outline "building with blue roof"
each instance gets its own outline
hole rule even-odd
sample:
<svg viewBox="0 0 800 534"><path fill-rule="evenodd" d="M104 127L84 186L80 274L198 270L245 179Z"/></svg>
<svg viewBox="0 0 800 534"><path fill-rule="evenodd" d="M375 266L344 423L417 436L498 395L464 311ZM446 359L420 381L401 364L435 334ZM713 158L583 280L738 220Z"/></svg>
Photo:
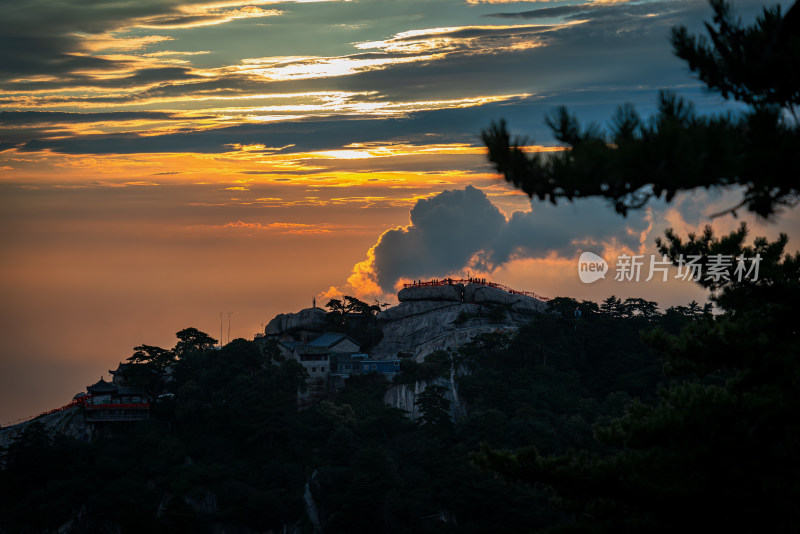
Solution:
<svg viewBox="0 0 800 534"><path fill-rule="evenodd" d="M308 343L306 345L327 348L331 353L348 354L356 353L360 351L360 345L356 340L345 334L341 333L332 333L328 332L321 335Z"/></svg>
<svg viewBox="0 0 800 534"><path fill-rule="evenodd" d="M336 374L341 377L346 378L352 375L359 375L373 373L384 374L387 378L396 375L400 368L400 359L384 359L378 360L372 359L366 354L352 354L349 358L345 357L339 357L336 362Z"/></svg>

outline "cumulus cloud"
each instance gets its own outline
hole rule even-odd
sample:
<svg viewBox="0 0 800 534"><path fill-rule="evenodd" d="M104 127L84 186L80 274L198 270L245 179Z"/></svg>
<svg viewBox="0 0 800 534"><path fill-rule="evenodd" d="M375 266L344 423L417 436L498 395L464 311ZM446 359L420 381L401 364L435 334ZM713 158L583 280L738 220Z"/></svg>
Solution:
<svg viewBox="0 0 800 534"><path fill-rule="evenodd" d="M419 200L410 212L410 225L385 232L375 246L374 269L378 285L385 289L391 288L398 279L431 276L451 272L465 266L475 254L482 250L489 249L506 224L505 216L491 203L483 192L468 185L464 190L444 191L432 198Z"/></svg>
<svg viewBox="0 0 800 534"><path fill-rule="evenodd" d="M399 281L461 274L466 271L489 273L514 260L551 257L572 258L582 251L589 250L599 253L639 250L652 226L652 212L644 212L625 219L618 216L601 200L581 200L571 204L555 206L534 202L531 210L514 212L509 219L494 205L484 192L468 185L464 190L446 190L431 198L419 200L411 210L409 225L385 231L368 253L366 260L356 265L348 281L349 285L362 294L391 293Z"/></svg>

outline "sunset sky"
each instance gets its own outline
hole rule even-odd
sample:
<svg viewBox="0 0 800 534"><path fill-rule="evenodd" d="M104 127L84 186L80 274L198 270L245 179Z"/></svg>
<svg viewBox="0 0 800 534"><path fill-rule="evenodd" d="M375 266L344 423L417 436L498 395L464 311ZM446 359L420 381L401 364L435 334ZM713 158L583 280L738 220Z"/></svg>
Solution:
<svg viewBox="0 0 800 534"><path fill-rule="evenodd" d="M611 277L588 286L578 281L577 256L586 249L610 259L623 252L655 253L654 239L670 226L685 233L711 222L707 215L735 204L737 192L703 191L621 217L597 199L553 206L532 203L493 173L480 140L480 131L503 117L513 132L529 136L531 146L545 151L558 146L543 121L550 109L564 103L583 120L605 124L618 104L631 101L645 117L654 111L658 89L669 88L694 101L698 111L716 113L737 108L706 92L669 48L669 28L680 23L699 33L711 9L701 0L523 2L459 0L244 2L33 0L0 4L0 330L0 425L62 405L125 359L141 343L173 347L177 330L193 325L218 339L223 312L223 342L237 337L251 338L277 313L296 311L341 293L396 303L395 288L405 280L471 273L538 294L599 300L610 295L647 297L665 307L707 297L687 281L619 283ZM731 230L745 219L756 236L789 232L792 251L800 240L800 214L792 209L768 225L747 217L714 219L716 229ZM763 2L736 1L742 19L751 21Z"/></svg>

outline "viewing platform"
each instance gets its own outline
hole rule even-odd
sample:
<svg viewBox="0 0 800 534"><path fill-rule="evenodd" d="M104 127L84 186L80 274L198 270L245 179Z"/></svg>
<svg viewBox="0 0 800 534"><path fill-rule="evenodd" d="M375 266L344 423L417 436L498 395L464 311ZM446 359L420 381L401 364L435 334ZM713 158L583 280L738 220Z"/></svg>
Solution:
<svg viewBox="0 0 800 534"><path fill-rule="evenodd" d="M469 278L463 279L446 278L442 279L434 279L426 281L419 280L412 283L408 283L404 284L404 288L431 287L453 285L460 285L465 286L471 284L475 284L503 291L507 293L531 297L544 302L549 301L550 297L545 297L530 291L520 291L501 284L489 281L483 278Z"/></svg>

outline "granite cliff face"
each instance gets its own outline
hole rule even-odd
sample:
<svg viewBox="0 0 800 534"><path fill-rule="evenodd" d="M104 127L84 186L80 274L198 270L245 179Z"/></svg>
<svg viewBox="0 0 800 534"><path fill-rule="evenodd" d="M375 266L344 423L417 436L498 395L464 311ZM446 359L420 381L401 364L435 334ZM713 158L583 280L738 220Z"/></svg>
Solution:
<svg viewBox="0 0 800 534"><path fill-rule="evenodd" d="M405 288L398 293L400 304L381 313L377 318L383 333L383 339L373 350L375 358L390 357L400 354L413 356L416 361L421 362L429 355L439 350L451 350L467 343L480 334L495 332L510 332L531 321L535 312L544 310L545 302L532 297L508 292L482 284L450 284L437 286L414 286ZM418 417L417 396L429 385L436 384L447 388L446 397L450 402L452 418L457 419L466 414L466 407L459 399L456 377L467 370L451 368L449 378L437 378L430 381L418 381L413 386L402 384L391 387L384 396L384 403L405 410L412 420Z"/></svg>
<svg viewBox="0 0 800 534"><path fill-rule="evenodd" d="M530 296L509 292L486 284L474 283L446 283L437 285L425 284L403 288L398 293L399 305L381 312L375 319L383 334L383 339L371 350L371 356L379 359L411 354L419 362L434 351L454 349L470 341L477 335L490 332L515 330L530 321L534 313L545 308L544 302ZM325 310L318 308L307 308L295 313L279 314L268 323L264 331L267 336L293 335L297 338L302 333L322 333L325 328Z"/></svg>
<svg viewBox="0 0 800 534"><path fill-rule="evenodd" d="M454 350L482 334L496 332L512 332L531 321L535 313L546 308L543 301L527 295L504 290L495 284L475 283L461 283L447 280L436 283L427 282L401 289L398 294L399 304L380 313L375 319L382 333L382 339L369 353L375 359L410 357L421 363L427 356L439 350ZM296 339L311 334L321 334L325 327L325 311L318 308L308 308L295 313L279 314L269 322L265 329L265 335L278 337L289 335ZM418 382L412 386L398 385L389 388L384 399L388 404L406 410L413 419L417 415L416 398L430 383ZM454 418L458 418L465 413L466 407L459 402L456 377L466 371L453 369L449 379L437 378L432 382L446 387Z"/></svg>
<svg viewBox="0 0 800 534"><path fill-rule="evenodd" d="M398 294L398 299L402 302L422 301L435 302L439 301L454 302L461 302L463 299L464 286L460 284L454 284L450 285L416 286L401 289Z"/></svg>
<svg viewBox="0 0 800 534"><path fill-rule="evenodd" d="M50 435L63 434L81 440L89 440L93 432L93 427L85 422L82 410L78 407L72 407L60 411L42 416L30 421L27 421L16 425L0 428L0 447L8 447L25 429L30 424L34 422L41 423Z"/></svg>
<svg viewBox="0 0 800 534"><path fill-rule="evenodd" d="M383 339L374 349L375 357L389 357L399 353L412 354L417 361L422 361L427 355L439 350L454 349L470 341L477 335L490 332L515 330L530 321L534 313L544 308L544 302L529 296L511 293L481 284L454 285L416 286L405 288L398 293L400 304L379 314L377 320L383 333Z"/></svg>

